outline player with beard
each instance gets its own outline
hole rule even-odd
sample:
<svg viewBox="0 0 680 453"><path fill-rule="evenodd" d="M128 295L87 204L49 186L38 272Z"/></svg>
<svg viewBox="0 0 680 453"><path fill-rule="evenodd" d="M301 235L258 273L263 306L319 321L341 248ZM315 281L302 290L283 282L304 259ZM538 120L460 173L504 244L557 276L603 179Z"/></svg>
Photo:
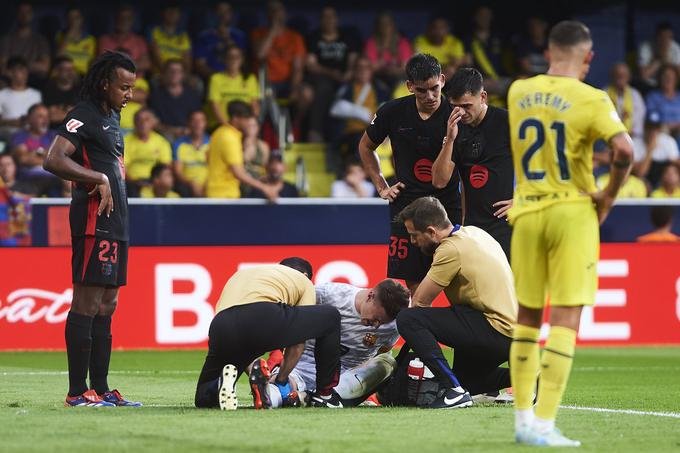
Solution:
<svg viewBox="0 0 680 453"><path fill-rule="evenodd" d="M131 99L136 76L136 65L125 53L107 51L94 61L84 81L81 95L82 99L67 115L49 149L43 167L59 177L74 182L69 218L72 238L72 271L73 295L71 308L66 321L65 334L69 376L69 389L65 405L71 407L138 406L142 404L125 400L117 390L110 390L107 381L112 344L111 319L117 305L119 288L126 284L129 233L128 222L128 208L123 159L123 141L120 129L120 111ZM91 388L87 386L88 369Z"/></svg>
<svg viewBox="0 0 680 453"><path fill-rule="evenodd" d="M423 197L409 204L400 214L413 244L421 249L423 254L433 256L432 266L412 297L413 308L401 311L397 317L398 331L410 347L432 372L443 387L429 408L454 408L472 406L471 395L498 391L510 386L510 373L508 368L500 367L509 357L513 325L518 317L512 272L501 247L487 232L475 226L462 226L450 222L441 203L435 197ZM443 291L450 303L451 307L431 308L432 301ZM453 368L449 366L438 343L452 347L454 351Z"/></svg>
<svg viewBox="0 0 680 453"><path fill-rule="evenodd" d="M498 241L510 261L511 229L507 221L507 213L512 205L514 174L509 132L508 111L488 105L481 73L473 68L460 68L446 86L445 91L453 110L448 122L447 135L441 151L433 165L433 185L438 188L445 187L456 169L464 188L464 224L477 226L487 232Z"/></svg>
<svg viewBox="0 0 680 453"><path fill-rule="evenodd" d="M441 188L435 189L432 184L432 165L438 155L447 130L447 122L453 109L442 97L441 90L445 82L440 65L434 57L424 54L416 54L406 64L407 86L412 95L386 102L378 111L362 137L359 146L361 160L380 197L389 201L391 226L387 277L405 280L412 294L427 273L431 263L431 257L422 255L417 247L412 246L403 224L398 219L398 214L411 202L423 196L432 195L441 201L450 219L455 223L461 223L460 195L458 189L458 177L454 176ZM376 149L388 136L391 142L397 183L389 185L382 174Z"/></svg>

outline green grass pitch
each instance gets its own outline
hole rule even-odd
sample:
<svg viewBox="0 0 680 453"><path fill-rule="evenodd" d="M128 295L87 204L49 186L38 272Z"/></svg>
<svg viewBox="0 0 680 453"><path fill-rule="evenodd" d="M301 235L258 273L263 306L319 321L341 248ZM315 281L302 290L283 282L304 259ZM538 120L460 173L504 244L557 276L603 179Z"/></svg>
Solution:
<svg viewBox="0 0 680 453"><path fill-rule="evenodd" d="M146 407L102 409L62 407L67 381L65 352L30 352L0 353L0 451L157 451L165 453L174 451L351 452L376 451L383 452L536 451L513 444L513 408L506 406L477 406L467 409L436 411L419 409L361 408L334 411L326 409L292 409L254 412L247 385L243 379L238 384L240 409L234 412L194 409L193 404L194 385L205 354L201 351L113 352L110 383L131 399L144 401ZM580 451L651 452L680 451L680 348L580 348L577 352L570 383L558 417L558 425L566 435L583 441ZM610 410L599 413L594 408Z"/></svg>

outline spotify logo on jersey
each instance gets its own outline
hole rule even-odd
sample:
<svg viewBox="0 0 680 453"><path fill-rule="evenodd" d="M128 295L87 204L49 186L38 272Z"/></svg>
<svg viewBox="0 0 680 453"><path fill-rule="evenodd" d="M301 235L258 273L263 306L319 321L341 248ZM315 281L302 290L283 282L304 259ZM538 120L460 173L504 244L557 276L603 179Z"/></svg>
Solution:
<svg viewBox="0 0 680 453"><path fill-rule="evenodd" d="M433 162L428 159L423 158L417 161L414 165L414 174L417 179L422 182L432 182L432 166Z"/></svg>
<svg viewBox="0 0 680 453"><path fill-rule="evenodd" d="M470 183L474 189L479 189L485 186L488 180L489 174L488 170L486 167L479 165L475 165L471 168L470 175Z"/></svg>

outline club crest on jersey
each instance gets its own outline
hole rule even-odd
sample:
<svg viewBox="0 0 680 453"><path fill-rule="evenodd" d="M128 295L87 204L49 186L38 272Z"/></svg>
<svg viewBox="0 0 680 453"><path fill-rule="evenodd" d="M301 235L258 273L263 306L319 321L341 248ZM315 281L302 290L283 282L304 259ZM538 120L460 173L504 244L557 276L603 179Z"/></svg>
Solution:
<svg viewBox="0 0 680 453"><path fill-rule="evenodd" d="M106 263L102 263L101 273L105 276L110 276L112 273L112 264L107 262Z"/></svg>
<svg viewBox="0 0 680 453"><path fill-rule="evenodd" d="M376 335L371 333L367 333L363 338L363 343L366 347L370 347L375 346L375 345L377 341L377 337Z"/></svg>
<svg viewBox="0 0 680 453"><path fill-rule="evenodd" d="M84 123L74 118L72 118L67 122L65 127L67 131L72 133L76 133L78 128L82 126Z"/></svg>

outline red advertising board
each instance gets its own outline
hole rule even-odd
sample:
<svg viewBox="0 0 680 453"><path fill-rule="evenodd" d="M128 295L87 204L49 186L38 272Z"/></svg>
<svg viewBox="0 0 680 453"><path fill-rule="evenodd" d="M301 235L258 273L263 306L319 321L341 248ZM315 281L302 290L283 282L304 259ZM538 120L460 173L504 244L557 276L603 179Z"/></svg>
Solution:
<svg viewBox="0 0 680 453"><path fill-rule="evenodd" d="M315 269L315 282L342 281L361 286L373 285L385 277L386 246L260 246L226 247L138 247L130 250L128 285L121 290L118 308L114 318L114 346L120 348L201 348L206 346L208 327L214 313L213 306L229 276L242 267L278 261L285 256L303 256L311 261ZM680 344L680 245L640 244L603 244L599 266L600 286L595 307L584 309L579 337L580 344ZM63 326L71 299L70 248L45 248L11 249L0 249L0 350L25 349L63 349Z"/></svg>

